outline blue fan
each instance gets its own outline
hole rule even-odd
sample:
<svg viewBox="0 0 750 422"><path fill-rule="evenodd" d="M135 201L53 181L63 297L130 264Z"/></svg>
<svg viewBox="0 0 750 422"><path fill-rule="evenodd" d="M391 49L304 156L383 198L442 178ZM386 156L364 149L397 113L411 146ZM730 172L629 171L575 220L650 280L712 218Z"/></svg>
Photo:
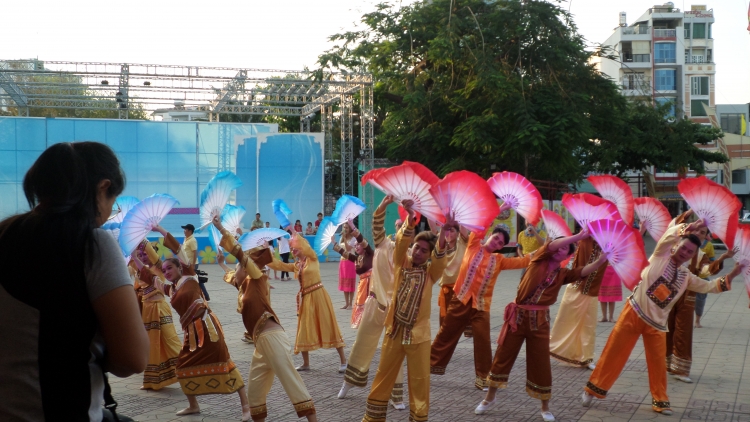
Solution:
<svg viewBox="0 0 750 422"><path fill-rule="evenodd" d="M283 237L289 237L289 234L283 230L275 228L262 228L243 234L238 241L244 251L260 246L264 245L271 240Z"/></svg>
<svg viewBox="0 0 750 422"><path fill-rule="evenodd" d="M318 255L322 255L331 243L330 239L336 232L340 224L336 224L331 217L325 217L321 222L318 229L314 242L313 247Z"/></svg>
<svg viewBox="0 0 750 422"><path fill-rule="evenodd" d="M146 198L137 204L128 212L120 226L120 233L118 241L123 252L126 256L131 254L137 246L148 234L154 226L158 225L161 221L179 201L173 197L167 194L155 194Z"/></svg>
<svg viewBox="0 0 750 422"><path fill-rule="evenodd" d="M139 201L136 197L130 196L122 196L117 198L113 206L114 207L113 211L118 210L116 214L112 216L108 219L108 222L121 223L127 214Z"/></svg>
<svg viewBox="0 0 750 422"><path fill-rule="evenodd" d="M365 210L366 206L359 198L348 195L343 195L338 200L332 216L330 217L333 222L338 225L345 223L349 219L353 219L359 215Z"/></svg>
<svg viewBox="0 0 750 422"><path fill-rule="evenodd" d="M274 214L282 227L288 227L290 224L289 217L292 213L291 209L287 205L282 199L277 199L272 201L272 205Z"/></svg>
<svg viewBox="0 0 750 422"><path fill-rule="evenodd" d="M234 235L241 224L241 221L246 212L245 208L242 206L238 206L227 204L224 209L221 215L222 225L224 228ZM214 250L218 250L221 239L221 234L214 226L210 226L210 232L209 239Z"/></svg>
<svg viewBox="0 0 750 422"><path fill-rule="evenodd" d="M230 197L232 191L236 189L242 185L242 181L231 171L225 171L219 173L210 180L202 192L200 200L200 212L201 226L199 231L211 224L213 217L221 214Z"/></svg>

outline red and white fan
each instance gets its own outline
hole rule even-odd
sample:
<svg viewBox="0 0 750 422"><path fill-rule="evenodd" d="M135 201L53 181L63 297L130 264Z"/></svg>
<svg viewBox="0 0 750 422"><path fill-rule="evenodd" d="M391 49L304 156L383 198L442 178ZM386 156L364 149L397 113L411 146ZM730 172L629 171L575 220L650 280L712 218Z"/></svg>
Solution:
<svg viewBox="0 0 750 422"><path fill-rule="evenodd" d="M400 205L398 207L398 213L399 217L401 220L403 222L407 220L408 214L404 208ZM415 219L418 223L421 217L421 213L415 211Z"/></svg>
<svg viewBox="0 0 750 422"><path fill-rule="evenodd" d="M536 226L541 215L540 212L543 207L542 198L535 186L524 177L519 174L505 171L500 173L494 173L492 177L486 181L497 197L506 202L530 223Z"/></svg>
<svg viewBox="0 0 750 422"><path fill-rule="evenodd" d="M403 161L402 165L411 166L417 174L424 180L431 185L436 184L440 179L437 175L422 164L417 162L407 161Z"/></svg>
<svg viewBox="0 0 750 422"><path fill-rule="evenodd" d="M742 206L735 194L725 187L709 180L704 176L693 179L684 179L678 186L678 190L695 214L704 221L709 230L720 238L730 250L733 246L738 225L738 213Z"/></svg>
<svg viewBox="0 0 750 422"><path fill-rule="evenodd" d="M423 179L419 174L425 172L417 166L406 164L401 165L392 167L375 176L374 179L377 185L380 185L385 193L393 196L396 201L410 200L414 201L414 210L419 212L429 219L442 223L445 221L439 206L429 191L432 185Z"/></svg>
<svg viewBox="0 0 750 422"><path fill-rule="evenodd" d="M562 200L563 204L581 227L587 227L590 221L601 220L606 219L621 220L617 207L611 202L593 195L585 193L579 194L564 194Z"/></svg>
<svg viewBox="0 0 750 422"><path fill-rule="evenodd" d="M473 172L462 170L449 174L432 186L430 192L440 207L444 215L454 214L456 222L470 231L480 234L485 233L499 213L499 208L495 195L483 178Z"/></svg>
<svg viewBox="0 0 750 422"><path fill-rule="evenodd" d="M591 175L587 179L604 199L611 201L616 205L621 217L625 223L632 225L634 213L634 199L629 185L621 179L612 175L601 175L595 176Z"/></svg>
<svg viewBox="0 0 750 422"><path fill-rule="evenodd" d="M744 267L742 272L748 296L750 297L750 225L740 224L736 233L734 244L734 248L738 250L733 258L735 262Z"/></svg>
<svg viewBox="0 0 750 422"><path fill-rule="evenodd" d="M384 191L384 189L377 183L378 182L374 179L388 168L377 168L369 171L362 176L361 183L364 187L368 182L379 190Z"/></svg>
<svg viewBox="0 0 750 422"><path fill-rule="evenodd" d="M588 222L588 227L592 237L607 256L609 263L628 289L632 291L641 279L641 272L648 264L643 241L639 231L620 220L603 219Z"/></svg>
<svg viewBox="0 0 750 422"><path fill-rule="evenodd" d="M541 217L544 223L548 239L553 240L560 237L567 237L572 235L571 231L566 222L561 216L554 212L549 210L541 210Z"/></svg>
<svg viewBox="0 0 750 422"><path fill-rule="evenodd" d="M666 207L657 199L649 197L640 197L634 199L634 209L639 219L641 225L644 226L653 239L658 242L666 231L672 219Z"/></svg>

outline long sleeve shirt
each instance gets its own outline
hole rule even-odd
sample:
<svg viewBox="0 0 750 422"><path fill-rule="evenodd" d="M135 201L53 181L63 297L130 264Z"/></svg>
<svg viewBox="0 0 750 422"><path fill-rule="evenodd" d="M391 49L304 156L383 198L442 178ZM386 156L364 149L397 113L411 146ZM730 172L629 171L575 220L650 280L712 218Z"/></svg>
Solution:
<svg viewBox="0 0 750 422"><path fill-rule="evenodd" d="M293 236L289 242L291 247L300 250L305 259L301 260L297 259L295 263L285 263L275 258L268 266L273 269L279 271L294 272L295 276L299 282L300 286L300 290L304 290L321 282L319 261L315 252L310 246L307 240L298 233Z"/></svg>
<svg viewBox="0 0 750 422"><path fill-rule="evenodd" d="M376 211L373 216L372 230L375 247L372 263L373 271L370 278L370 292L375 295L375 298L382 307L387 307L391 302L394 289L393 258L393 254L395 247L395 242L385 236L384 224L385 212L379 213Z"/></svg>
<svg viewBox="0 0 750 422"><path fill-rule="evenodd" d="M466 305L471 299L473 308L486 312L490 310L494 286L501 271L505 269L519 269L526 268L532 259L530 254L523 257L507 258L502 253L487 253L481 243L482 238L471 232L454 289L457 299Z"/></svg>
<svg viewBox="0 0 750 422"><path fill-rule="evenodd" d="M676 224L674 219L669 227L657 244L655 249L649 260L649 265L641 272L641 280L634 290L628 301L640 318L657 330L667 332L667 320L670 312L676 300L688 290L700 293L718 293L730 290L731 286L724 276L711 281L704 280L697 276L692 274L688 268L678 267L671 258L672 248L678 244L687 226L686 224Z"/></svg>
<svg viewBox="0 0 750 422"><path fill-rule="evenodd" d="M355 231L356 235L355 237L358 244L364 244L364 251L362 255L359 255L352 251L348 251L339 244L334 244L334 250L342 256L343 258L355 263L355 270L358 275L361 275L371 270L373 263L374 251L370 245L365 241L362 235L359 231Z"/></svg>
<svg viewBox="0 0 750 422"><path fill-rule="evenodd" d="M403 224L396 237L393 259L395 284L392 299L392 305L388 309L385 320L386 334L393 338L400 335L402 344L417 344L431 341L430 319L432 296L432 288L440 277L446 265L444 251L440 250L438 244L432 253L431 260L419 266L414 265L411 256L407 254L409 248L415 236L414 226L409 225L408 221Z"/></svg>
<svg viewBox="0 0 750 422"><path fill-rule="evenodd" d="M563 285L575 282L580 280L583 267L575 267L571 269L563 268L558 265L550 268L549 261L557 251L549 251L549 241L535 252L519 284L515 304L525 305L551 306L556 302L560 289Z"/></svg>
<svg viewBox="0 0 750 422"><path fill-rule="evenodd" d="M589 237L580 241L574 258L573 267L582 267L596 261L600 256L602 252L600 247L593 238ZM598 297L600 288L603 280L604 274L608 266L608 262L605 262L596 270L575 284L581 294L596 297Z"/></svg>

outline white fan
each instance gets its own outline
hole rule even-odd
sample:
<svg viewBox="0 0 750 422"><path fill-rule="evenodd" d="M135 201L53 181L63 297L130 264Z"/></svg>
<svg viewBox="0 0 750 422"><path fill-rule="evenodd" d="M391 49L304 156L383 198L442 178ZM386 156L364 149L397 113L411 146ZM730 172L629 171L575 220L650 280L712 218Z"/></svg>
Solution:
<svg viewBox="0 0 750 422"><path fill-rule="evenodd" d="M275 228L261 228L244 234L238 239L243 251L245 251L256 247L265 245L269 241L283 237L289 237L289 233L283 230Z"/></svg>
<svg viewBox="0 0 750 422"><path fill-rule="evenodd" d="M157 226L173 207L179 203L175 198L167 194L155 194L146 198L134 206L124 218L120 228L119 243L122 250L125 255L130 255L140 242L152 231L153 227Z"/></svg>
<svg viewBox="0 0 750 422"><path fill-rule="evenodd" d="M210 180L201 194L200 207L201 230L208 226L212 221L214 216L220 216L229 199L231 192L242 185L242 181L231 171L225 171L219 173Z"/></svg>

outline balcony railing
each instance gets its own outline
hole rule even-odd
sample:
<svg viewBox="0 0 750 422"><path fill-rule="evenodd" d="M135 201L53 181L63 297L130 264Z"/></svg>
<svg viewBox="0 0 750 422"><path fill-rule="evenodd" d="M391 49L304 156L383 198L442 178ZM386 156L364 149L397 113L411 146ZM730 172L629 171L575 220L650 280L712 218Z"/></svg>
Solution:
<svg viewBox="0 0 750 422"><path fill-rule="evenodd" d="M635 27L623 27L622 30L622 34L625 35L646 35L650 34L651 27L645 26L637 26Z"/></svg>
<svg viewBox="0 0 750 422"><path fill-rule="evenodd" d="M703 56L693 56L689 57L686 57L686 63L689 64L708 64L712 63L712 59L711 58L707 58Z"/></svg>
<svg viewBox="0 0 750 422"><path fill-rule="evenodd" d="M650 92L651 88L649 78L635 78L623 77L622 82L622 90L636 90L641 91L645 93Z"/></svg>
<svg viewBox="0 0 750 422"><path fill-rule="evenodd" d="M674 29L654 29L654 37L657 38L675 38L676 36L676 30Z"/></svg>
<svg viewBox="0 0 750 422"><path fill-rule="evenodd" d="M630 63L650 63L650 54L638 54L626 53L622 53L621 56L623 62Z"/></svg>

